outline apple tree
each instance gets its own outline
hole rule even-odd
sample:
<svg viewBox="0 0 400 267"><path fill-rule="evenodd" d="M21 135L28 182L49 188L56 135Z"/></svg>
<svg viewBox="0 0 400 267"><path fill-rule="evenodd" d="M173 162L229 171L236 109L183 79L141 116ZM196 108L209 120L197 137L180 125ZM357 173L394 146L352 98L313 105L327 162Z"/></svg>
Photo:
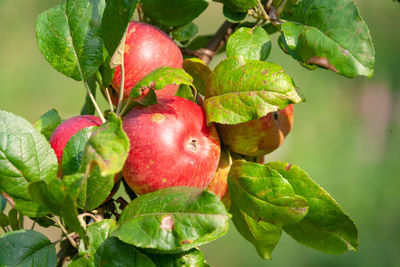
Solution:
<svg viewBox="0 0 400 267"><path fill-rule="evenodd" d="M355 224L338 203L299 166L286 162L265 162L264 156L278 148L289 134L293 124L293 106L305 100L292 79L279 65L267 61L273 45L277 45L290 57L309 70L324 69L347 77L372 76L374 68L374 49L369 31L353 0L219 0L226 20L212 35L198 35L198 26L193 22L209 5L210 0L64 0L58 5L44 11L37 17L35 29L38 48L55 70L83 84L86 95L84 107L72 118L62 119L54 108L32 123L6 111L0 111L0 225L5 233L0 236L0 266L7 266L193 266L208 266L199 247L228 233L229 219L244 238L253 244L261 258L270 259L283 231L301 244L328 254L341 254L358 248L358 231ZM23 229L26 216L42 227L56 226L62 231L62 238L55 242L34 229ZM227 55L212 70L208 65L219 52ZM109 108L101 111L95 97L105 97ZM273 33L279 36L277 44L272 44L270 37Z"/></svg>

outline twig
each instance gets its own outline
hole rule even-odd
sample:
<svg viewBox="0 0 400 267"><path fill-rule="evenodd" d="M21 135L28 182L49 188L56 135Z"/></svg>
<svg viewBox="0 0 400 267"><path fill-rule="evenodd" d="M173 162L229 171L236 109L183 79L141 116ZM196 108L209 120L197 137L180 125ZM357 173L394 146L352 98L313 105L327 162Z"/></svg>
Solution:
<svg viewBox="0 0 400 267"><path fill-rule="evenodd" d="M36 224L36 221L33 221L33 222L30 229L33 230Z"/></svg>
<svg viewBox="0 0 400 267"><path fill-rule="evenodd" d="M70 242L72 246L76 248L78 246L76 242L74 240L68 233L67 231L61 223L56 217L53 217L53 218L57 225L59 225L59 226Z"/></svg>
<svg viewBox="0 0 400 267"><path fill-rule="evenodd" d="M7 200L12 207L13 208L15 207L15 203L11 197L11 196L4 192L3 192L0 194L4 197L3 198Z"/></svg>
<svg viewBox="0 0 400 267"><path fill-rule="evenodd" d="M202 60L205 64L209 64L212 59L225 43L228 39L231 34L238 24L230 23L232 22L225 21L220 27L212 38L209 42L206 47L196 50L192 50L185 48L181 48L182 53L187 55L196 57Z"/></svg>
<svg viewBox="0 0 400 267"><path fill-rule="evenodd" d="M71 258L78 252L77 249L72 246L70 242L62 242L60 251L57 254L57 267L62 267L64 264L67 257L71 257Z"/></svg>
<svg viewBox="0 0 400 267"><path fill-rule="evenodd" d="M83 213L79 215L78 218L83 220L84 217L89 217L91 218L96 222L100 221L99 220L96 216L90 213Z"/></svg>

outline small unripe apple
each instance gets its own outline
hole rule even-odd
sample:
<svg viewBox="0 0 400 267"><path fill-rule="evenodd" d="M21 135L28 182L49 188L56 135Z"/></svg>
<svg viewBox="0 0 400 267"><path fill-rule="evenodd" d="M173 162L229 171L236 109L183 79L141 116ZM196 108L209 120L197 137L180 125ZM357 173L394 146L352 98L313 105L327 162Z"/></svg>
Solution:
<svg viewBox="0 0 400 267"><path fill-rule="evenodd" d="M152 106L132 109L123 120L123 128L130 141L130 151L122 171L124 178L130 187L138 194L144 194L158 189L176 186L187 186L205 188L214 176L217 168L220 156L220 144L217 132L213 125L207 126L204 112L200 106L186 99L175 96L158 97L158 103Z"/></svg>
<svg viewBox="0 0 400 267"><path fill-rule="evenodd" d="M162 66L165 66L175 68L182 68L183 58L180 49L170 37L162 31L155 27L149 24L138 22L131 22L129 25L126 37L124 51L124 68L125 72L124 79L124 99L128 98L130 92L133 86L142 78L152 71ZM121 75L121 68L119 65L115 71L111 85L116 91L118 94L120 91ZM159 96L168 95L174 95L179 87L176 85L169 85L160 90L156 90L156 94Z"/></svg>
<svg viewBox="0 0 400 267"><path fill-rule="evenodd" d="M78 132L84 128L92 126L99 126L103 123L99 117L91 115L79 115L81 116L76 116L68 119L64 121L59 125L57 127L52 134L49 140L50 145L54 150L58 160L59 164L61 164L62 156L65 147L70 138Z"/></svg>
<svg viewBox="0 0 400 267"><path fill-rule="evenodd" d="M264 117L246 122L233 125L218 124L217 127L222 142L232 151L239 154L249 156L262 156L275 150L282 144L293 125L293 105L291 104L284 109L269 113Z"/></svg>

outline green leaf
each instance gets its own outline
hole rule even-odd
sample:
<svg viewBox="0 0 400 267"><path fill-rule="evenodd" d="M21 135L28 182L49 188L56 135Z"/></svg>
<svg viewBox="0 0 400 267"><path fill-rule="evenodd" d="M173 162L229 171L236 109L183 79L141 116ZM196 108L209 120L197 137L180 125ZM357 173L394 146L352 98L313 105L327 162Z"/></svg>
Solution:
<svg viewBox="0 0 400 267"><path fill-rule="evenodd" d="M94 126L84 128L71 137L67 143L64 149L62 157L62 171L63 175L68 175L73 174L79 172L81 165L82 155L88 141L93 133L98 127Z"/></svg>
<svg viewBox="0 0 400 267"><path fill-rule="evenodd" d="M15 206L16 209L26 216L31 217L37 217L46 216L49 212L49 210L42 205L38 203L17 198L14 198Z"/></svg>
<svg viewBox="0 0 400 267"><path fill-rule="evenodd" d="M309 206L309 211L305 218L297 225L287 226L283 228L289 235L300 243L318 250L325 253L334 254L342 254L349 250L357 250L358 244L358 231L354 223L333 198L323 189L310 178L309 175L298 167L287 163L279 162L271 162L266 165L279 172L292 186L295 193L304 197L308 200Z"/></svg>
<svg viewBox="0 0 400 267"><path fill-rule="evenodd" d="M266 60L270 53L271 49L271 41L269 36L267 32L261 27L257 27L253 29L244 27L241 27L233 34L230 37L227 44L226 53L228 57L235 56L242 56L247 59L256 60Z"/></svg>
<svg viewBox="0 0 400 267"><path fill-rule="evenodd" d="M55 109L52 109L44 114L38 119L33 123L34 128L46 137L48 140L55 129L62 121L58 113Z"/></svg>
<svg viewBox="0 0 400 267"><path fill-rule="evenodd" d="M14 208L10 210L8 214L8 220L11 227L13 231L19 230L19 220L18 211Z"/></svg>
<svg viewBox="0 0 400 267"><path fill-rule="evenodd" d="M297 195L290 184L276 171L266 166L257 163L247 162L243 160L237 160L233 162L228 178L228 187L232 202L234 204L243 211L258 221L261 220L277 226L290 225L298 223L306 216L308 209L307 200L301 196Z"/></svg>
<svg viewBox="0 0 400 267"><path fill-rule="evenodd" d="M211 79L206 91L206 98L204 105L208 123L215 122L226 124L237 124L259 118L279 109L283 109L288 105L292 103L298 103L303 100L297 93L292 79L284 73L282 68L277 64L255 60L247 60L240 56L236 57L230 57L219 63L211 74Z"/></svg>
<svg viewBox="0 0 400 267"><path fill-rule="evenodd" d="M368 27L361 17L353 0L339 0L335 1L317 0L302 0L294 10L294 15L288 18L291 22L282 23L281 28L287 47L293 54L297 55L297 59L304 63L314 65L328 69L348 77L353 77L360 75L372 77L375 63L375 53Z"/></svg>
<svg viewBox="0 0 400 267"><path fill-rule="evenodd" d="M85 179L81 187L81 192L78 198L78 202L77 203L79 207L85 210L92 210L96 208L101 205L110 193L114 185L114 175L102 175L99 166L95 166L91 171L87 179Z"/></svg>
<svg viewBox="0 0 400 267"><path fill-rule="evenodd" d="M263 221L257 221L239 209L236 205L232 205L230 210L234 224L240 234L246 239L253 244L257 251L260 256L264 259L272 259L272 252L279 241L282 233L282 228L278 226L273 225Z"/></svg>
<svg viewBox="0 0 400 267"><path fill-rule="evenodd" d="M110 65L111 57L108 56L103 64L100 66L99 71L100 76L98 76L98 80L103 87L106 88L111 84L114 75L115 69L116 68L111 68Z"/></svg>
<svg viewBox="0 0 400 267"><path fill-rule="evenodd" d="M91 101L90 97L88 93L86 93L85 103L84 104L81 110L81 115L94 115L96 111L92 101ZM96 97L96 92L97 86L96 81L94 76L90 76L86 81L90 90L90 91L94 97L95 99Z"/></svg>
<svg viewBox="0 0 400 267"><path fill-rule="evenodd" d="M66 226L67 226L73 231L79 234L82 240L87 244L88 240L86 236L86 232L84 228L82 226L78 218L78 215L76 203L70 196L67 196L62 204L60 212L61 216L63 219Z"/></svg>
<svg viewBox="0 0 400 267"><path fill-rule="evenodd" d="M55 154L44 136L37 131L31 124L24 119L13 114L4 111L0 111L0 191L4 191L14 199L19 210L28 216L36 217L42 215L43 210L37 206L30 209L28 215L23 208L25 202L32 202L27 189L30 182L42 180L49 181L57 179L57 172L58 166ZM42 214L32 214L36 211Z"/></svg>
<svg viewBox="0 0 400 267"><path fill-rule="evenodd" d="M200 188L182 187L170 187L140 196L129 203L122 213L116 230L113 234L124 242L143 248L153 249L160 251L171 253L175 253L189 250L193 248L212 241L220 237L226 233L228 229L228 220L230 216L223 204L217 196Z"/></svg>
<svg viewBox="0 0 400 267"><path fill-rule="evenodd" d="M77 217L78 216L77 209L76 200L81 189L81 187L84 177L81 173L74 175L64 176L62 181L58 180L54 180L48 183L41 181L34 182L29 185L29 193L35 201L46 207L54 213L62 217L66 226L78 233L85 242L87 241L86 234Z"/></svg>
<svg viewBox="0 0 400 267"><path fill-rule="evenodd" d="M70 264L69 263L68 267L95 267L94 260L86 255L81 255L79 256L74 258Z"/></svg>
<svg viewBox="0 0 400 267"><path fill-rule="evenodd" d="M250 9L256 6L257 6L257 0L223 0L224 5L232 11L235 12L246 12Z"/></svg>
<svg viewBox="0 0 400 267"><path fill-rule="evenodd" d="M54 220L53 220L48 217L33 217L29 218L31 219L37 223L39 225L45 228L47 228L51 226L55 225L55 224Z"/></svg>
<svg viewBox="0 0 400 267"><path fill-rule="evenodd" d="M186 46L188 49L195 50L202 48L204 48L209 42L212 39L213 35L200 35L195 38Z"/></svg>
<svg viewBox="0 0 400 267"><path fill-rule="evenodd" d="M100 27L102 16L105 6L105 0L96 1L86 0L65 0L60 5L53 7L42 13L37 17L36 24L36 35L38 47L48 62L58 71L69 77L79 81L87 78L94 74L103 62L106 54L103 48L103 42L100 36Z"/></svg>
<svg viewBox="0 0 400 267"><path fill-rule="evenodd" d="M82 158L81 171L85 173L87 169L92 169L97 165L100 169L100 174L103 176L114 175L121 171L129 152L129 140L122 128L122 123L121 118L110 112L108 121L102 125L93 133L88 142Z"/></svg>
<svg viewBox="0 0 400 267"><path fill-rule="evenodd" d="M21 266L44 267L52 267L56 266L56 251L55 246L47 237L40 233L30 230L19 230L21 231L16 231L5 234L0 237L0 266Z"/></svg>
<svg viewBox="0 0 400 267"><path fill-rule="evenodd" d="M0 227L4 227L9 225L9 221L7 215L6 215L2 212L0 212Z"/></svg>
<svg viewBox="0 0 400 267"><path fill-rule="evenodd" d="M238 11L235 12L230 10L225 4L223 7L223 14L224 16L229 22L236 23L243 21L247 16L247 10L243 12L241 11L238 12Z"/></svg>
<svg viewBox="0 0 400 267"><path fill-rule="evenodd" d="M191 22L187 24L180 27L179 27L171 32L173 39L178 41L183 42L191 40L197 34L199 30L197 25L192 22Z"/></svg>
<svg viewBox="0 0 400 267"><path fill-rule="evenodd" d="M175 95L189 100L196 103L196 98L193 92L191 87L186 85L181 85Z"/></svg>
<svg viewBox="0 0 400 267"><path fill-rule="evenodd" d="M108 52L109 58L111 58L120 44L126 30L128 26L130 21L133 19L133 15L137 5L138 0L106 0L106 5L102 19L101 24L101 28L100 32L104 42L104 46L105 46ZM103 84L106 88L108 85L108 79L105 79ZM109 63L104 67L109 70Z"/></svg>
<svg viewBox="0 0 400 267"><path fill-rule="evenodd" d="M157 267L179 267L183 266L190 267L204 267L205 258L202 252L198 248L194 248L187 252L176 254L149 254L149 255Z"/></svg>
<svg viewBox="0 0 400 267"><path fill-rule="evenodd" d="M187 24L197 17L206 9L208 5L210 0L171 0L167 1L163 0L141 0L140 2L145 13L145 15L158 24L165 26L169 26L178 27Z"/></svg>
<svg viewBox="0 0 400 267"><path fill-rule="evenodd" d="M138 249L131 245L122 242L118 239L114 237L109 238L100 246L95 255L95 262L96 266L109 267L121 266L128 267L138 267L136 266L145 267L156 267L149 257L139 251Z"/></svg>
<svg viewBox="0 0 400 267"><path fill-rule="evenodd" d="M99 249L103 242L105 242L107 238L109 238L110 234L116 227L116 223L114 220L110 219L104 219L104 220L90 224L87 229L88 243L88 248L87 248L82 244L80 244L79 249L79 253L82 254L86 254L90 256L93 260L97 250Z"/></svg>
<svg viewBox="0 0 400 267"><path fill-rule="evenodd" d="M150 106L157 103L157 96L154 90L153 89L149 89L149 91L144 96L137 99L134 99L133 101L135 105L146 106Z"/></svg>
<svg viewBox="0 0 400 267"><path fill-rule="evenodd" d="M209 81L210 80L211 72L210 68L201 60L197 58L188 58L184 60L183 64L183 68L193 79L193 83L200 94L205 95L206 88Z"/></svg>
<svg viewBox="0 0 400 267"><path fill-rule="evenodd" d="M5 207L6 207L7 201L4 197L0 195L0 210L1 212L4 211Z"/></svg>
<svg viewBox="0 0 400 267"><path fill-rule="evenodd" d="M162 89L166 86L171 84L176 85L185 84L194 87L192 77L188 74L182 69L172 68L164 66L156 69L151 72L135 84L130 93L130 97L134 98L141 97L146 91L146 89L151 89L158 90Z"/></svg>

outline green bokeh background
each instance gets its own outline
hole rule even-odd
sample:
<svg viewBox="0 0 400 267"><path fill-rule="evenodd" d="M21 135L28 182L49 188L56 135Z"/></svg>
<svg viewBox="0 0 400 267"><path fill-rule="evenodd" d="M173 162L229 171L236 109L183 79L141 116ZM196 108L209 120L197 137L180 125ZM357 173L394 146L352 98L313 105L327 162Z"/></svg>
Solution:
<svg viewBox="0 0 400 267"><path fill-rule="evenodd" d="M288 74L292 76L308 102L295 105L295 122L293 130L282 147L275 152L267 156L267 160L287 161L300 166L309 173L312 178L329 192L351 216L359 227L360 251L337 256L326 255L302 246L284 234L274 253L272 261L264 261L257 254L251 244L241 238L232 225L228 235L202 248L210 265L217 267L275 266L400 266L400 176L398 169L400 162L400 56L398 51L400 46L400 4L389 0L358 0L357 4L371 31L376 51L376 69L373 79L364 78L348 79L325 70L307 71L285 54L278 48L275 35L273 47L269 61L282 65ZM82 84L65 77L51 68L39 52L35 42L34 25L36 16L42 11L59 3L59 0L0 0L0 109L12 112L33 121L51 108L56 108L64 119L78 114L84 101L85 90ZM213 33L223 21L220 3L213 3L197 21L201 33ZM100 95L101 106L105 107L105 102Z"/></svg>

